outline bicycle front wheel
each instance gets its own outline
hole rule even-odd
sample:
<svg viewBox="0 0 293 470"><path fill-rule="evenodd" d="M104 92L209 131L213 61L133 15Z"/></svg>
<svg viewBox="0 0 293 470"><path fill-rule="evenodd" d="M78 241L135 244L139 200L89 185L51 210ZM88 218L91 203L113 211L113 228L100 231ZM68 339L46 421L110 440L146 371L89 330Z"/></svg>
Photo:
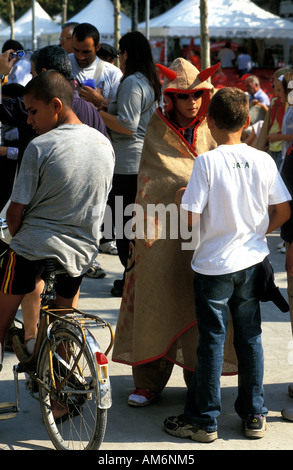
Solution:
<svg viewBox="0 0 293 470"><path fill-rule="evenodd" d="M97 405L99 397L98 379L95 365L87 345L81 355L71 377L62 386L63 380L72 368L81 351L81 340L71 332L65 329L59 328L54 332L54 342L51 346L54 378L57 391L53 392L49 356L46 346L42 353L38 370L39 377L45 385L39 385L39 391L41 411L44 423L51 440L57 450L95 450L99 449L105 434L107 418L107 409L100 409ZM62 384L59 391L58 384Z"/></svg>

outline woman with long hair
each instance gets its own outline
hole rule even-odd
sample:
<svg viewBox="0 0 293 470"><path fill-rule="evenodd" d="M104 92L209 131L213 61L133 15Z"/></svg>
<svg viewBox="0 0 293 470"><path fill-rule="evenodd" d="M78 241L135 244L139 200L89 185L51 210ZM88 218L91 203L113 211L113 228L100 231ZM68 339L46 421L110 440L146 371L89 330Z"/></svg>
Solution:
<svg viewBox="0 0 293 470"><path fill-rule="evenodd" d="M116 205L119 200L119 209L123 214L123 219L119 217L120 224L116 223L116 239L118 254L122 265L126 268L129 250L129 234L124 234L124 229L131 216L124 216L125 208L134 203L137 189L137 178L146 128L151 117L156 108L161 96L161 85L157 76L150 46L146 37L138 31L126 33L119 41L119 57L120 65L123 75L117 93L116 99L109 104L108 111L101 110L100 113L108 129L115 152L116 160L113 182L112 195L115 199ZM124 278L115 281L111 293L115 296L122 296Z"/></svg>

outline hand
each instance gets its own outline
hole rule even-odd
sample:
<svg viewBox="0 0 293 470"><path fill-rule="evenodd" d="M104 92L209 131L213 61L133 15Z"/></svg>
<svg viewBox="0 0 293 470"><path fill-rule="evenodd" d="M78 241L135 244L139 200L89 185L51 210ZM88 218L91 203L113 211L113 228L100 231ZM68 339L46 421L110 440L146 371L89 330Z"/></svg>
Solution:
<svg viewBox="0 0 293 470"><path fill-rule="evenodd" d="M96 88L96 89L83 85L80 89L80 97L93 104L98 107L101 106L102 102L103 102L104 98L100 90Z"/></svg>
<svg viewBox="0 0 293 470"><path fill-rule="evenodd" d="M276 142L281 140L280 138L280 134L276 133L272 133L274 134L269 134L267 137L268 142L273 143L271 142Z"/></svg>
<svg viewBox="0 0 293 470"><path fill-rule="evenodd" d="M176 192L175 197L175 201L174 201L178 208L180 206L182 198L186 188L184 187L179 189Z"/></svg>
<svg viewBox="0 0 293 470"><path fill-rule="evenodd" d="M0 146L0 157L6 157L7 155L8 147L2 146Z"/></svg>
<svg viewBox="0 0 293 470"><path fill-rule="evenodd" d="M6 51L2 54L0 54L0 74L4 75L8 75L12 69L14 65L17 60L17 58L11 58L10 55L11 51L12 53L12 49Z"/></svg>

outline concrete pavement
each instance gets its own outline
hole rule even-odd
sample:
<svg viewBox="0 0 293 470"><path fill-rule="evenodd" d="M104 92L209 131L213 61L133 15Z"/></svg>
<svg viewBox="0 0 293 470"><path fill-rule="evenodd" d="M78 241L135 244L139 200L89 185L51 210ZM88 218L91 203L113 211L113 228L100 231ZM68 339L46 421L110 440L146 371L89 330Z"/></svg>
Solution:
<svg viewBox="0 0 293 470"><path fill-rule="evenodd" d="M196 453L201 450L293 450L293 422L287 422L282 419L280 412L283 407L293 406L293 399L288 396L287 391L288 384L293 382L293 361L289 362L289 355L293 356L293 346L289 313L281 313L273 303L262 303L263 335L263 342L265 354L265 376L264 380L266 402L269 412L267 419L268 427L265 437L259 440L248 440L242 435L241 422L235 413L233 405L237 394L237 376L222 377L222 412L219 420L218 439L211 444L203 444L173 437L164 432L162 424L166 417L182 413L186 390L181 369L176 366L166 389L150 406L143 408L132 408L127 405L128 394L133 390L131 367L114 363L110 360L110 372L113 396L113 407L109 410L106 435L100 450L110 454L113 451L153 451ZM32 398L24 388L24 376L20 376L20 411L14 419L0 421L0 450L52 450L53 447L48 437L42 421L38 402ZM84 279L82 286L79 308L98 315L110 322L115 330L121 299L111 297L110 290L114 279L121 276L122 270L117 256L101 254L98 259L108 275L103 279ZM281 240L277 232L269 236L270 258L275 270L276 282L286 298L286 276L284 270L285 255L278 252L276 247ZM0 401L10 401L14 396L14 386L11 367L17 362L13 353L6 353L4 367L1 376ZM106 344L107 334L103 331L97 338L101 345Z"/></svg>

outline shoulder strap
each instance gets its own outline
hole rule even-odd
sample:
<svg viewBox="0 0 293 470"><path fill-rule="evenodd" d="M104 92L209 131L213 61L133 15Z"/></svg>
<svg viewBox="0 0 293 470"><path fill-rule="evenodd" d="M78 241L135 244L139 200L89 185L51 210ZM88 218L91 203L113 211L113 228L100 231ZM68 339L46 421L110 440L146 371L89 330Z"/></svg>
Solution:
<svg viewBox="0 0 293 470"><path fill-rule="evenodd" d="M97 66L94 73L93 77L96 83L98 83L99 79L101 76L104 68L104 64L105 64L103 60L99 59Z"/></svg>

